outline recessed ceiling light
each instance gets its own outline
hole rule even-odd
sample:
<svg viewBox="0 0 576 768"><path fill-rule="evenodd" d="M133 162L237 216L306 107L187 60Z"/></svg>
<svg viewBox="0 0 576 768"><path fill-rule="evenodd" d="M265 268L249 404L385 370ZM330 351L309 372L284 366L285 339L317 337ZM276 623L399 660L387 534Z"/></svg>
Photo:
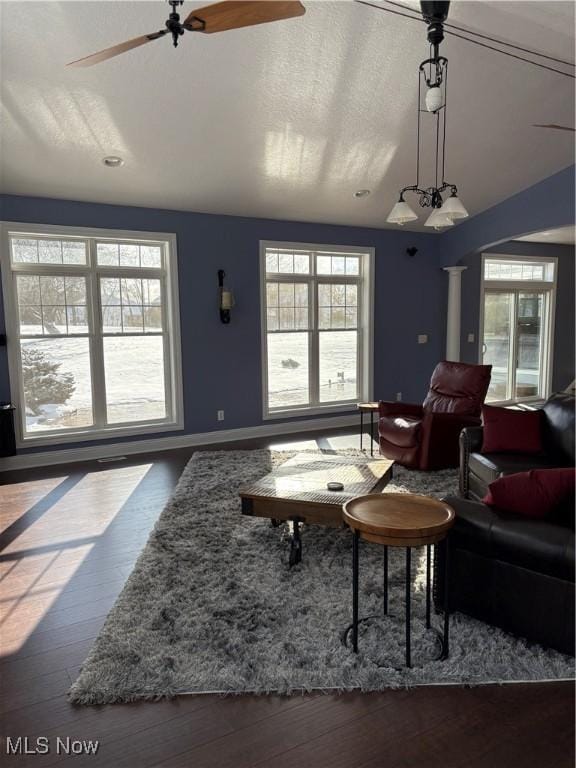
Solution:
<svg viewBox="0 0 576 768"><path fill-rule="evenodd" d="M368 196L371 192L371 190L367 189L361 189L354 192L354 197L357 198L363 198Z"/></svg>
<svg viewBox="0 0 576 768"><path fill-rule="evenodd" d="M124 164L124 160L120 157L116 156L107 156L102 159L103 164L109 167L113 167L113 168L122 166Z"/></svg>

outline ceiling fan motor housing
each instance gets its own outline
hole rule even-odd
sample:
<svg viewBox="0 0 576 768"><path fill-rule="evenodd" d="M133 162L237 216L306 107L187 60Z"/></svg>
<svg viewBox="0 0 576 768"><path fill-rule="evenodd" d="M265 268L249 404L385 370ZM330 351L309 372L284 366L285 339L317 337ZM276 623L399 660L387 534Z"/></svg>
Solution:
<svg viewBox="0 0 576 768"><path fill-rule="evenodd" d="M170 14L168 20L164 23L168 31L172 36L174 48L178 46L178 40L181 35L183 35L185 30L180 21L180 16L175 9L179 6L183 4L183 0L169 0L169 3L172 8L172 12Z"/></svg>

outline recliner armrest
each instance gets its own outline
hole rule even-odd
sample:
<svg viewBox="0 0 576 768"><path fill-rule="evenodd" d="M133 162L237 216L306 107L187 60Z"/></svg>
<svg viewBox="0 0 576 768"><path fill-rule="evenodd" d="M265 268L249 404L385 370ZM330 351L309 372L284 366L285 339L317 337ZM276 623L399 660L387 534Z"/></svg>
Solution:
<svg viewBox="0 0 576 768"><path fill-rule="evenodd" d="M379 401L379 416L404 416L414 418L421 418L423 415L423 409L421 405L417 404L413 404L396 401Z"/></svg>

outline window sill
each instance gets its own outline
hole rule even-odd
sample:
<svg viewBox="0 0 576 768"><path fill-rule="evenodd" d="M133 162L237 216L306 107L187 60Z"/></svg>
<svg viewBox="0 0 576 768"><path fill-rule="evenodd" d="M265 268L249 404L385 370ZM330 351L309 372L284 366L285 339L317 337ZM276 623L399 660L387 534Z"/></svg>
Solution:
<svg viewBox="0 0 576 768"><path fill-rule="evenodd" d="M334 405L318 406L307 408L268 412L263 414L263 420L281 420L311 416L327 415L341 413L351 413L357 411L358 400L347 403Z"/></svg>
<svg viewBox="0 0 576 768"><path fill-rule="evenodd" d="M524 405L531 406L541 406L547 399L538 395L533 397L519 398L518 399L497 401L489 401L485 402L486 406L502 407L509 408L516 408Z"/></svg>
<svg viewBox="0 0 576 768"><path fill-rule="evenodd" d="M65 444L104 440L114 438L145 436L153 434L176 431L181 431L184 427L183 422L171 422L167 423L156 423L147 425L143 424L131 427L112 428L93 430L88 430L80 432L52 434L48 436L28 437L17 440L17 450L40 447L59 446Z"/></svg>

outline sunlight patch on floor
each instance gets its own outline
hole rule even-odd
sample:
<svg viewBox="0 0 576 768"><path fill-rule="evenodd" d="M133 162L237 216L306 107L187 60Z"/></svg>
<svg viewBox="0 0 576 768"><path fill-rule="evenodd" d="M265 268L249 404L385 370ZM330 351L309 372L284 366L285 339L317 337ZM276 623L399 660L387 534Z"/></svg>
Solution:
<svg viewBox="0 0 576 768"><path fill-rule="evenodd" d="M337 435L319 438L313 438L301 440L287 440L280 442L271 442L268 447L273 450L291 451L318 450L342 450L351 448L360 449L360 437L359 433ZM368 434L364 434L362 448L369 453L370 449L370 439ZM373 444L375 456L378 452L378 447L376 441Z"/></svg>
<svg viewBox="0 0 576 768"><path fill-rule="evenodd" d="M22 483L4 485L0 492L0 533L4 533L8 528L32 507L69 478L65 476L36 480L28 480Z"/></svg>
<svg viewBox="0 0 576 768"><path fill-rule="evenodd" d="M56 601L64 587L46 591L41 607L34 608L28 605L27 597L29 590L34 587L40 577L45 575L58 561L58 552L50 561L37 576L31 576L30 586L20 596L9 602L4 606L5 610L0 621L0 630L1 642L0 657L13 654L22 648L30 636ZM80 566L92 547L81 547L80 558L73 568L69 578L71 578ZM0 588L0 597L3 592Z"/></svg>
<svg viewBox="0 0 576 768"><path fill-rule="evenodd" d="M23 554L28 549L57 547L69 543L73 545L75 541L101 535L115 518L151 467L151 464L142 464L86 474L74 485L59 498L34 522L20 534L11 543L3 552L3 556ZM88 522L84 516L75 517L75 510L89 508L94 511ZM113 475L115 483L108 482Z"/></svg>
<svg viewBox="0 0 576 768"><path fill-rule="evenodd" d="M121 572L113 565L115 552L141 546L141 535L134 535L133 525L125 534L117 517L153 465L149 463L88 473L74 482L74 478L51 478L49 482L43 481L40 489L37 483L27 502L27 508L19 510L23 528L28 514L32 516L29 526L15 536L1 554L0 613L1 657L18 652L36 628L42 630L41 623L49 611L66 611L70 602L70 589L78 573L107 570L109 561L111 581L121 580ZM66 632L66 618L61 623L58 619L51 628ZM60 608L57 601L65 590L68 602ZM75 512L87 508L94 511L89 518ZM144 521L142 537L149 524Z"/></svg>

